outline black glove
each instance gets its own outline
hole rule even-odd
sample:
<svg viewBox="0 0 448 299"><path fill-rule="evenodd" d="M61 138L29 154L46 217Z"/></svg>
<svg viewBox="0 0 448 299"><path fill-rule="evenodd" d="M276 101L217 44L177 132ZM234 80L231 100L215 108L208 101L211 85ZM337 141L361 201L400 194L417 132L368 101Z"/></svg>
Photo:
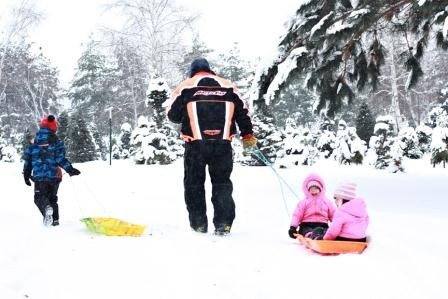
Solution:
<svg viewBox="0 0 448 299"><path fill-rule="evenodd" d="M25 174L24 175L24 180L26 185L31 186L30 176Z"/></svg>
<svg viewBox="0 0 448 299"><path fill-rule="evenodd" d="M81 172L77 169L73 167L69 167L71 168L67 169L67 172L70 176L79 175Z"/></svg>
<svg viewBox="0 0 448 299"><path fill-rule="evenodd" d="M296 236L293 235L298 233L297 231L297 227L291 226L290 227L288 233L291 238L296 239Z"/></svg>

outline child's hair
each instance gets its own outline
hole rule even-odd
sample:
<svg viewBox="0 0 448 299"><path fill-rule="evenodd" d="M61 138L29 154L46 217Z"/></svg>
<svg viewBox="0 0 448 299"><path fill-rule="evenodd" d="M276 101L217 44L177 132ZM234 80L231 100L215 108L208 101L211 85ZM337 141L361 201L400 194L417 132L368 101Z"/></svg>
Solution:
<svg viewBox="0 0 448 299"><path fill-rule="evenodd" d="M344 183L340 183L334 193L334 197L339 197L343 199L343 203L344 203L353 199L356 198L356 191L357 187L356 183L350 182L342 182Z"/></svg>

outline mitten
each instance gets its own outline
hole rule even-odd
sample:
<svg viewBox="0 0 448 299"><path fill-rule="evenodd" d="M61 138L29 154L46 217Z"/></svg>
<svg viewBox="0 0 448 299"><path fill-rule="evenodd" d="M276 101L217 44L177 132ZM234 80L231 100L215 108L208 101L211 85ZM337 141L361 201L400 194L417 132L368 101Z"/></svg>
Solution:
<svg viewBox="0 0 448 299"><path fill-rule="evenodd" d="M257 142L258 140L252 134L248 134L244 136L243 135L242 143L243 141L243 146L244 150L249 151L253 150L256 148Z"/></svg>
<svg viewBox="0 0 448 299"><path fill-rule="evenodd" d="M291 226L290 227L288 233L291 238L296 239L295 233L296 235L297 233L297 227Z"/></svg>
<svg viewBox="0 0 448 299"><path fill-rule="evenodd" d="M70 176L79 175L81 172L77 169L73 167L69 167L71 168L67 169L67 172Z"/></svg>
<svg viewBox="0 0 448 299"><path fill-rule="evenodd" d="M25 174L24 175L24 180L26 185L31 186L30 176Z"/></svg>

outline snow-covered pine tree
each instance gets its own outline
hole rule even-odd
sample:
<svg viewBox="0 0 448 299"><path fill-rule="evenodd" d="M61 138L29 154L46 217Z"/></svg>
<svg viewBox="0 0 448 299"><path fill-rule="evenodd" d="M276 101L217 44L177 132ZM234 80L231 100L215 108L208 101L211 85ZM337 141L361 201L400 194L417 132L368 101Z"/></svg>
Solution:
<svg viewBox="0 0 448 299"><path fill-rule="evenodd" d="M394 120L392 116L388 115L386 116L381 116L377 117L375 126L374 131L374 135L370 138L369 145L369 149L368 153L369 159L376 169L385 169L391 165L393 165L393 158L391 153L394 136Z"/></svg>
<svg viewBox="0 0 448 299"><path fill-rule="evenodd" d="M79 112L72 115L69 122L69 128L67 134L66 143L67 151L67 155L70 161L74 163L81 162L94 161L96 157L95 144L86 122L82 114Z"/></svg>
<svg viewBox="0 0 448 299"><path fill-rule="evenodd" d="M167 122L166 117L165 107L163 105L168 98L170 94L170 90L167 83L165 79L159 77L151 78L148 88L146 98L146 105L149 105L152 109L153 114L152 118L155 122L158 130L164 130Z"/></svg>
<svg viewBox="0 0 448 299"><path fill-rule="evenodd" d="M133 148L131 145L132 126L128 123L124 123L121 127L117 142L114 146L113 151L114 155L114 159L128 159L133 153Z"/></svg>
<svg viewBox="0 0 448 299"><path fill-rule="evenodd" d="M206 46L204 42L201 41L198 35L195 35L192 40L192 44L189 49L185 49L181 60L178 64L179 71L183 76L184 78L188 78L191 64L194 59L201 57L207 58L207 59L212 67L216 64L211 55L214 51Z"/></svg>
<svg viewBox="0 0 448 299"><path fill-rule="evenodd" d="M351 162L351 153L350 148L348 144L348 135L346 122L344 120L340 119L338 123L338 129L336 133L336 145L333 154L334 159L340 163L341 164L350 164Z"/></svg>
<svg viewBox="0 0 448 299"><path fill-rule="evenodd" d="M152 118L156 124L156 132L165 136L164 137L156 138L152 144L153 147L155 147L159 154L155 155L161 161L155 162L159 164L168 164L174 161L177 157L180 149L178 145L181 142L177 134L173 134L173 128L169 123L167 119L164 103L169 99L170 89L165 79L156 76L155 78L151 79L148 87L147 94L146 104L151 106L153 114ZM167 149L170 154L166 155ZM156 141L160 139L160 142Z"/></svg>
<svg viewBox="0 0 448 299"><path fill-rule="evenodd" d="M365 155L367 150L366 142L364 140L360 139L356 132L356 129L353 127L348 127L348 132L350 148L352 154L351 158L351 162L355 164L363 164Z"/></svg>
<svg viewBox="0 0 448 299"><path fill-rule="evenodd" d="M418 137L414 128L410 127L406 127L401 129L396 139L396 141L399 145L403 153L403 156L412 159L420 159L423 155L423 151L420 150Z"/></svg>
<svg viewBox="0 0 448 299"><path fill-rule="evenodd" d="M278 151L283 147L283 136L282 132L277 129L273 122L273 118L266 115L258 114L252 118L253 124L253 129L259 141L258 144L259 149L264 156L272 163L274 163L276 159ZM264 166L263 162L258 159L253 158L252 160L247 162L247 164L251 165Z"/></svg>
<svg viewBox="0 0 448 299"><path fill-rule="evenodd" d="M253 78L251 71L254 68L249 61L242 59L241 56L238 42L234 42L231 49L224 53L220 53L219 58L212 68L215 72L217 74L229 80L237 86L241 94L245 95L247 90L248 89Z"/></svg>
<svg viewBox="0 0 448 299"><path fill-rule="evenodd" d="M78 111L82 113L86 123L93 123L100 134L106 136L109 130L108 122L109 114L104 109L111 107L115 96L114 88L116 83L114 83L113 71L110 66L107 57L99 51L97 45L94 41L90 41L85 50L82 54L78 61L77 71L68 92L68 96L74 107L75 113Z"/></svg>
<svg viewBox="0 0 448 299"><path fill-rule="evenodd" d="M131 134L131 143L135 149L134 160L136 164L169 164L176 159L176 153L171 152L168 146L168 142L166 134L157 131L157 127L155 122L151 122L144 116L140 116L138 120L138 125Z"/></svg>
<svg viewBox="0 0 448 299"><path fill-rule="evenodd" d="M437 127L433 129L431 148L431 162L434 167L438 164L442 163L444 169L448 160L448 127Z"/></svg>
<svg viewBox="0 0 448 299"><path fill-rule="evenodd" d="M402 0L398 1L382 0L307 0L301 1L296 12L296 17L291 20L287 31L279 43L279 54L268 67L257 73L255 80L259 90L255 98L269 100L276 96L289 81L300 75L307 74L307 86L319 93L319 101L318 110L325 109L328 116L333 117L341 107L345 98L350 103L354 95L352 84L361 90L368 84L375 87L384 61L384 55L381 37L382 32L398 24L403 35L408 35L410 43L405 63L410 73L408 87L412 87L422 75L420 60L430 37L435 36L438 43L444 48L448 48L446 20L448 0L431 1ZM416 46L412 45L410 35L416 40Z"/></svg>
<svg viewBox="0 0 448 299"><path fill-rule="evenodd" d="M67 137L68 133L69 125L70 120L69 115L67 111L62 111L57 118L59 124L57 132L57 136L60 137L58 138L64 142L66 142Z"/></svg>
<svg viewBox="0 0 448 299"><path fill-rule="evenodd" d="M375 120L366 102L363 102L360 107L356 120L356 132L358 136L368 144L371 136L373 135L373 133L375 125Z"/></svg>
<svg viewBox="0 0 448 299"><path fill-rule="evenodd" d="M284 154L279 160L277 164L281 167L289 167L293 165L297 166L302 165L306 165L311 166L317 161L319 156L319 152L315 146L315 138L311 132L310 129L302 126L299 126L295 132L288 133L288 134L284 141L284 146L282 151Z"/></svg>
<svg viewBox="0 0 448 299"><path fill-rule="evenodd" d="M309 129L302 126L296 127L295 118L289 118L286 122L284 133L283 148L279 150L276 162L277 165L282 168L288 168L293 166L306 165L314 165L319 153L314 146L314 138Z"/></svg>
<svg viewBox="0 0 448 299"><path fill-rule="evenodd" d="M298 79L293 81L280 92L278 97L273 100L269 105L270 108L278 126L285 126L288 119L293 119L297 125L309 126L315 121L316 117L313 111L313 105L316 101L315 95L303 86L303 82Z"/></svg>
<svg viewBox="0 0 448 299"><path fill-rule="evenodd" d="M96 156L95 154L95 160L99 159L104 160L106 160L109 153L109 147L108 140L106 145L105 136L103 137L98 130L96 124L92 123L91 123L88 129L92 137L94 143ZM113 139L112 142L114 141Z"/></svg>
<svg viewBox="0 0 448 299"><path fill-rule="evenodd" d="M418 141L418 147L420 151L424 154L430 152L430 148L432 135L432 129L428 126L424 125L420 125L415 129Z"/></svg>
<svg viewBox="0 0 448 299"><path fill-rule="evenodd" d="M323 157L327 159L331 157L337 145L336 142L336 137L334 131L335 131L334 126L335 126L334 121L326 117L324 117L319 125L320 129L317 131L313 130L315 135L316 141L316 147Z"/></svg>
<svg viewBox="0 0 448 299"><path fill-rule="evenodd" d="M363 149L362 145L363 141L360 140L356 133L354 128L347 127L347 125L345 121L341 119L338 123L338 129L336 133L336 146L333 153L333 158L341 164L351 164L352 162L356 164L362 164L363 159L365 151L365 145Z"/></svg>
<svg viewBox="0 0 448 299"><path fill-rule="evenodd" d="M431 149L431 162L435 168L436 164L442 163L444 168L448 160L448 99L441 104L437 107L433 108L429 114L429 119L428 123L432 126L434 126L432 133L432 138L430 147Z"/></svg>

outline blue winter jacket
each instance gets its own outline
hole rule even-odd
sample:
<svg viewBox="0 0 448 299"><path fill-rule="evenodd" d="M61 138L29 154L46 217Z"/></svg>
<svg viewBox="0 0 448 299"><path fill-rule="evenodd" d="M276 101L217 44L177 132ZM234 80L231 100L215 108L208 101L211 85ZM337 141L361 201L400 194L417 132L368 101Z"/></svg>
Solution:
<svg viewBox="0 0 448 299"><path fill-rule="evenodd" d="M72 167L71 163L65 158L66 150L64 143L53 133L49 129L44 127L39 130L34 139L34 143L28 146L25 150L23 158L24 160L24 165L23 172L25 175L32 176L33 181L46 181L55 182L57 179L58 166L62 167L66 171Z"/></svg>

